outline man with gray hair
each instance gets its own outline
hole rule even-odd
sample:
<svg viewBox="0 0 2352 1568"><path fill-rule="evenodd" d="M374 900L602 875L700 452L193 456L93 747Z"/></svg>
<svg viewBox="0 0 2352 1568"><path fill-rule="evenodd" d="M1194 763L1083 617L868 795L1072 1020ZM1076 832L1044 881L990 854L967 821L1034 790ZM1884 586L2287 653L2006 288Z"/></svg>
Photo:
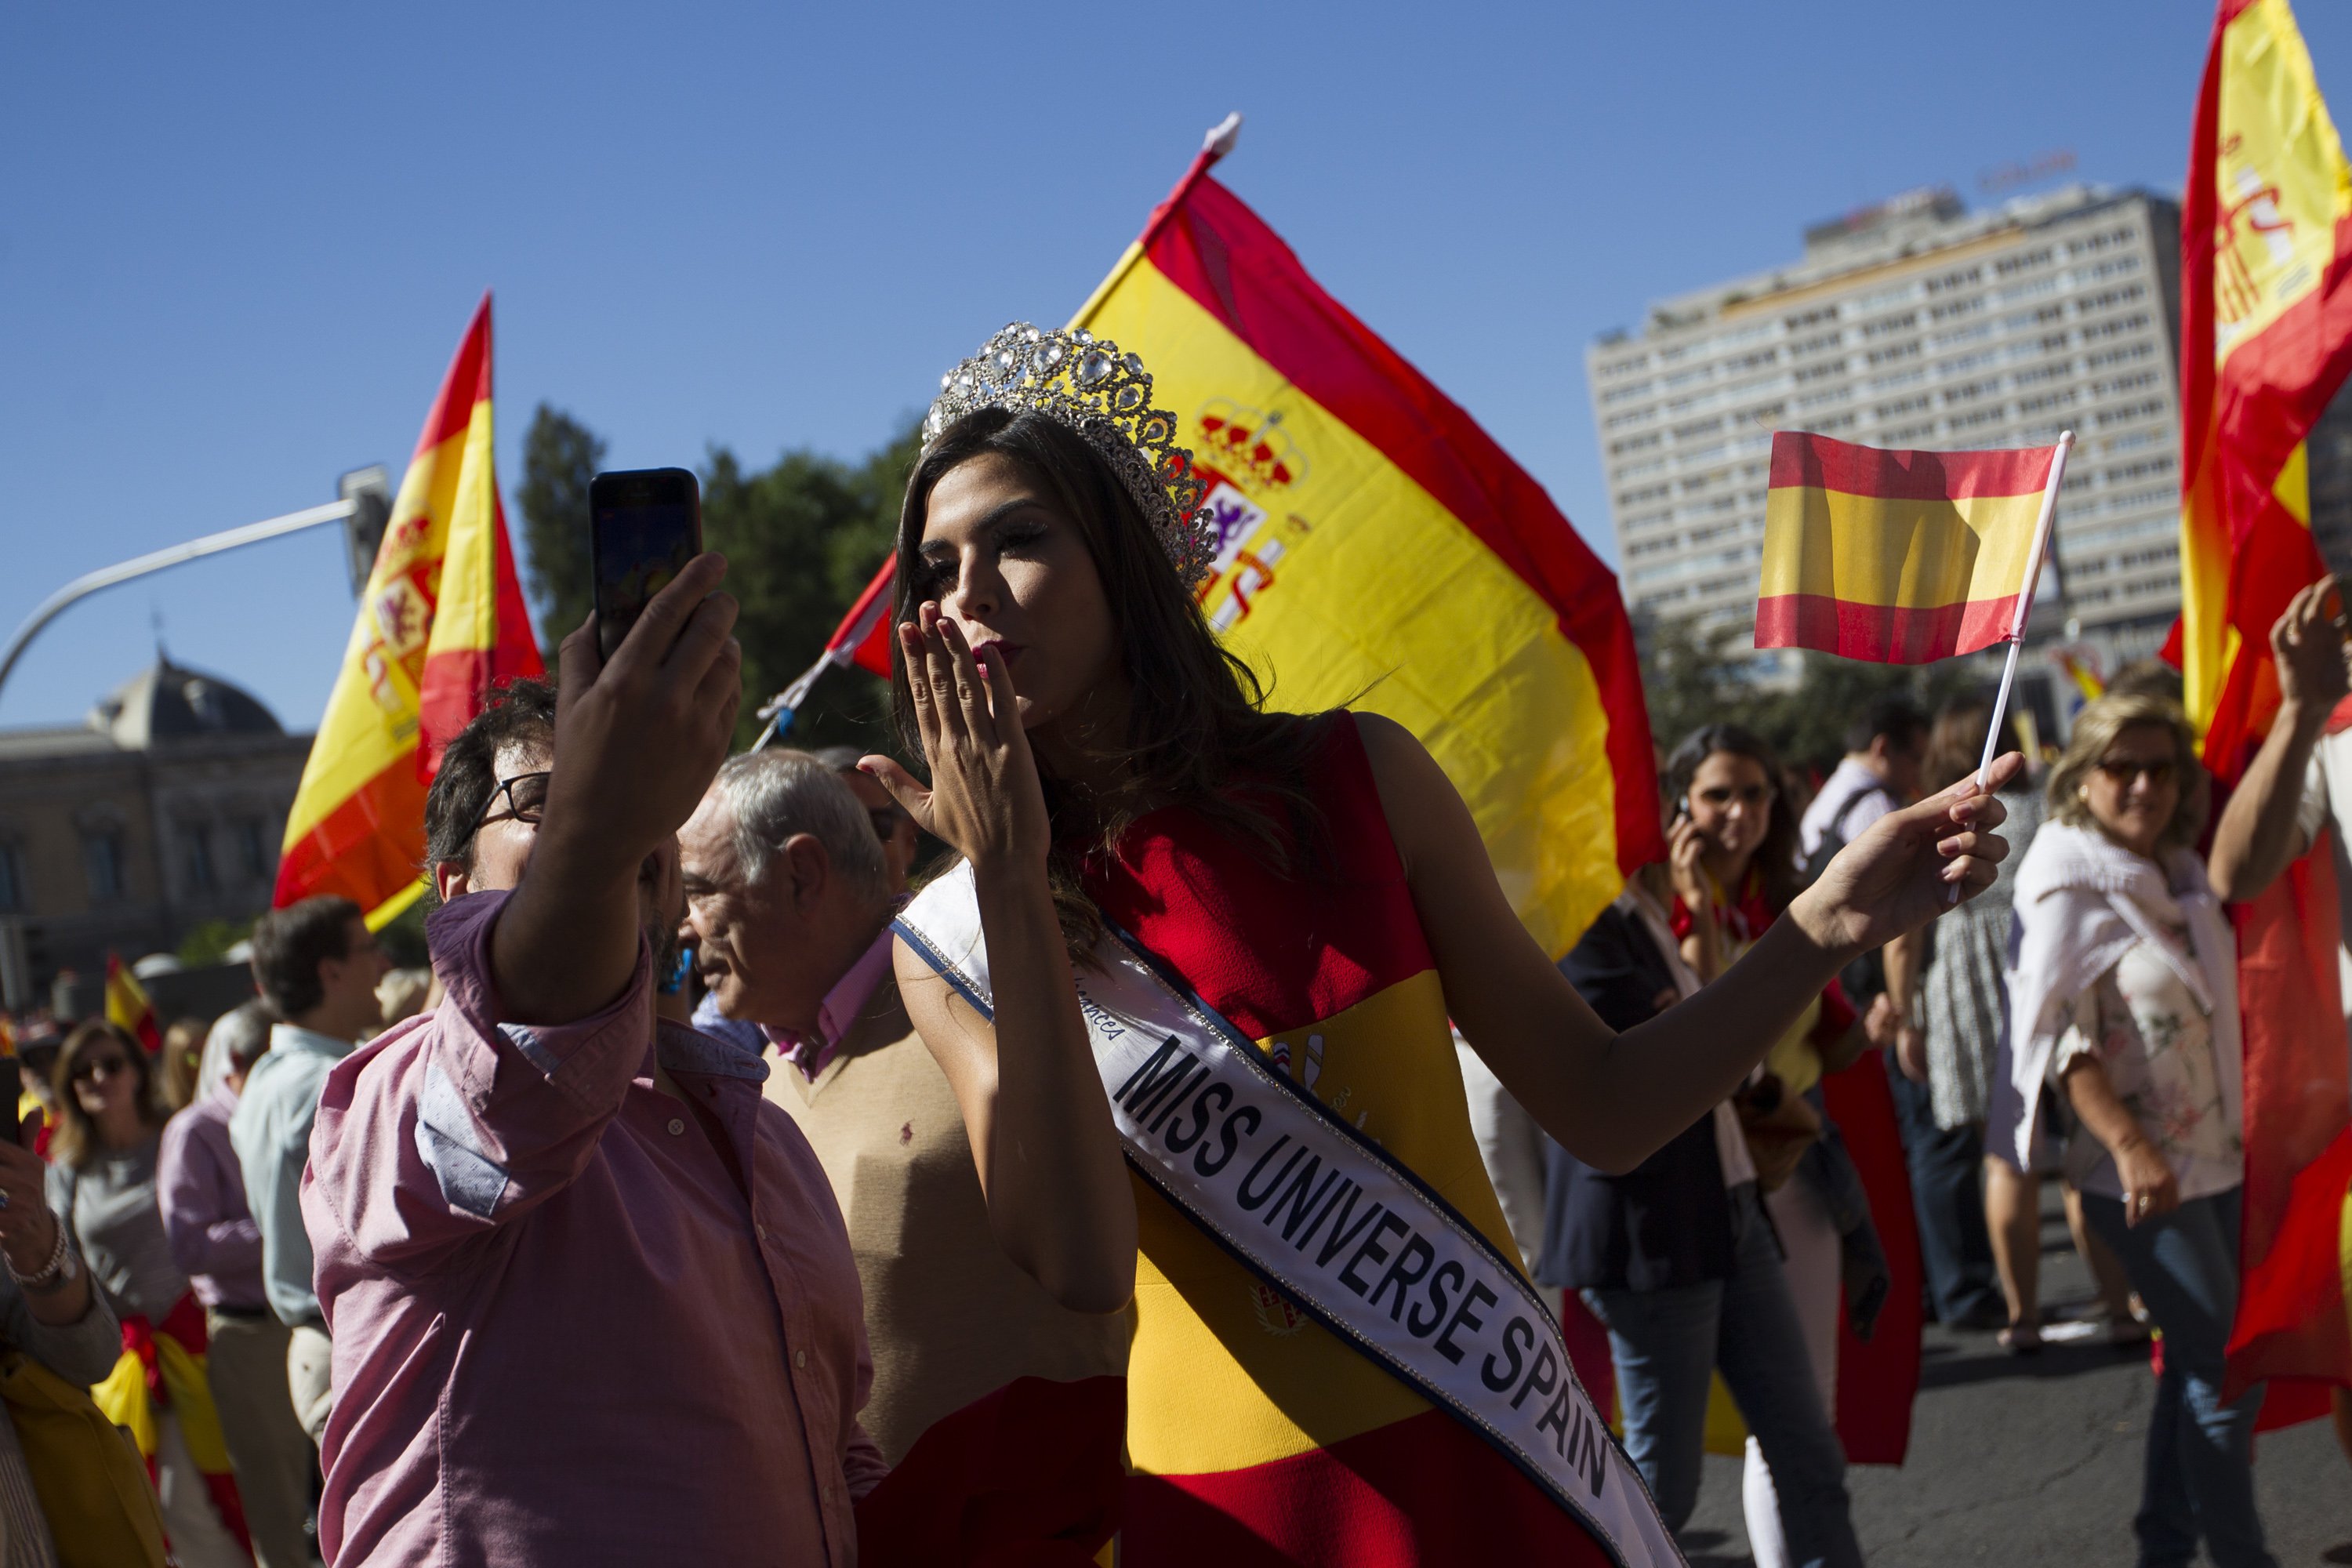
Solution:
<svg viewBox="0 0 2352 1568"><path fill-rule="evenodd" d="M875 1377L863 1421L887 1458L896 1466L928 1428L1020 1378L1040 1378L1076 1387L1085 1379L1124 1377L1129 1320L1068 1312L1004 1255L994 1241L959 1107L947 1080L907 1017L893 974L891 921L898 900L881 843L865 806L834 769L807 753L776 748L729 760L678 836L688 912L681 936L694 944L703 981L726 1017L757 1023L782 1057L764 1089L804 1131L830 1180L846 1222L864 1294ZM1118 1425L1108 1431L1106 1475L1117 1479ZM1104 1385L1086 1385L1073 1402L1096 1409ZM1093 1440L1084 1418L1071 1421L1073 1440Z"/></svg>

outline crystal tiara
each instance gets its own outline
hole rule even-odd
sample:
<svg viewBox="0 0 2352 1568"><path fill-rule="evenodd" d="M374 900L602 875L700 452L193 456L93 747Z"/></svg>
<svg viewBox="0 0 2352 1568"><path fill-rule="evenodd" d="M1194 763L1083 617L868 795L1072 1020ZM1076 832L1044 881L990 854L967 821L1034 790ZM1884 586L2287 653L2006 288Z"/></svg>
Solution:
<svg viewBox="0 0 2352 1568"><path fill-rule="evenodd" d="M958 419L982 408L1044 414L1078 433L1108 462L1146 519L1188 591L1206 577L1216 555L1218 533L1202 502L1206 485L1193 466L1191 451L1175 444L1178 428L1175 415L1150 406L1153 382L1139 358L1082 329L1064 332L1016 321L995 332L976 353L949 371L921 427L927 447Z"/></svg>

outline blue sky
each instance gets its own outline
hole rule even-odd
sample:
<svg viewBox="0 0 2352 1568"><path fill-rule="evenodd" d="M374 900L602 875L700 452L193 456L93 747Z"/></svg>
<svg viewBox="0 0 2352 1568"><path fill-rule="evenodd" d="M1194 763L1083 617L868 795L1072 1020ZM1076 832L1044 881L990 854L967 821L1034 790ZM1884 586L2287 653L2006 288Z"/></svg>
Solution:
<svg viewBox="0 0 2352 1568"><path fill-rule="evenodd" d="M1327 286L1486 424L1606 553L1612 549L1581 358L1596 331L1637 321L1647 300L1794 256L1803 225L1914 185L1948 182L1974 203L1983 170L2070 148L2084 179L2178 189L2211 8L2199 0L1775 5L1653 2L1643 5L789 5L8 6L0 31L0 627L74 574L184 538L331 499L341 469L404 459L476 298L496 289L500 473L511 498L530 411L549 399L606 435L615 467L698 462L714 441L761 465L789 447L858 455L919 407L940 370L1011 317L1063 320L1105 271L1215 120L1238 107L1249 124L1220 175L1286 237ZM315 724L353 615L338 536L329 530L194 565L90 599L51 626L0 694L0 725L68 721L151 658L157 614L173 658L249 686L296 729ZM2324 87L2352 103L2352 8L2305 3L2302 18Z"/></svg>

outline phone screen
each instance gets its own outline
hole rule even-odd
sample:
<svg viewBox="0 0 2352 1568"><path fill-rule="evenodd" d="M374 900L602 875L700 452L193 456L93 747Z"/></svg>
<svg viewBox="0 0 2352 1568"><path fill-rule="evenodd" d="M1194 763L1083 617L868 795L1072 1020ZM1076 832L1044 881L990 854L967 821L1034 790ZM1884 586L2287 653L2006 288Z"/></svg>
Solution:
<svg viewBox="0 0 2352 1568"><path fill-rule="evenodd" d="M700 551L698 487L691 472L677 468L599 474L593 481L591 494L593 591L602 654L610 658L649 601Z"/></svg>

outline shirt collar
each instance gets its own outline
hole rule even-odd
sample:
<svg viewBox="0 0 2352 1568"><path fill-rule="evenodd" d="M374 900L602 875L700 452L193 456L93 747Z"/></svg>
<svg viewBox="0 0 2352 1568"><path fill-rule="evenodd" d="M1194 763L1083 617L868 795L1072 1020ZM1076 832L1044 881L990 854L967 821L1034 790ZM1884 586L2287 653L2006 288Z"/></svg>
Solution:
<svg viewBox="0 0 2352 1568"><path fill-rule="evenodd" d="M289 1023L280 1022L273 1025L270 1047L273 1052L294 1051L340 1059L354 1050L354 1042L341 1039Z"/></svg>
<svg viewBox="0 0 2352 1568"><path fill-rule="evenodd" d="M889 969L892 962L892 930L886 924L868 949L856 961L828 992L818 1010L817 1027L813 1031L779 1030L762 1026L765 1034L806 1079L814 1080L831 1060Z"/></svg>
<svg viewBox="0 0 2352 1568"><path fill-rule="evenodd" d="M667 1019L657 1019L655 1044L656 1058L666 1069L709 1076L742 1079L756 1082L764 1081L770 1070L766 1063L755 1055L728 1040Z"/></svg>

